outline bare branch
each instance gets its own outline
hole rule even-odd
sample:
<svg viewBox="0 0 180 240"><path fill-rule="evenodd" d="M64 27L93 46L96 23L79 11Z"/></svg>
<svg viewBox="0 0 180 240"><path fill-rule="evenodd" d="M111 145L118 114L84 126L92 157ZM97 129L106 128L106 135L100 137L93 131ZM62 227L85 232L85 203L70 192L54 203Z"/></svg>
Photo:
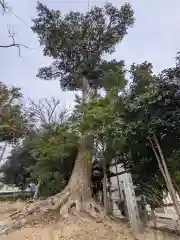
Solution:
<svg viewBox="0 0 180 240"><path fill-rule="evenodd" d="M46 99L48 98L42 99L41 98L38 102L32 101L34 100L29 100L31 105L29 109L30 114L32 114L32 118L34 118L38 125L39 124L41 127L46 128L50 128L55 126L55 125L63 123L67 118L67 109L60 106L60 101L52 97L51 99Z"/></svg>
<svg viewBox="0 0 180 240"><path fill-rule="evenodd" d="M26 45L20 44L21 43L16 43L15 39L15 35L10 29L8 30L9 36L12 40L12 43L8 45L0 45L0 48L4 48L17 47L18 48L19 56L21 56L21 47L23 47L29 49L33 49L31 48Z"/></svg>
<svg viewBox="0 0 180 240"><path fill-rule="evenodd" d="M4 12L7 10L7 6L5 2L3 1L5 0L1 0L0 3L1 6Z"/></svg>

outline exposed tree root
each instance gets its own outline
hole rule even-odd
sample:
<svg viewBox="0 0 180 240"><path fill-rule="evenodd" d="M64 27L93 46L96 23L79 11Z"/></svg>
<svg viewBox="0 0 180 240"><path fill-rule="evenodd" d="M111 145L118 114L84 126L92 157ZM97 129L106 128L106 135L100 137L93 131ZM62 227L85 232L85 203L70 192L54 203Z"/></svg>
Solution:
<svg viewBox="0 0 180 240"><path fill-rule="evenodd" d="M88 214L90 216L98 220L99 221L103 219L104 217L104 212L101 206L100 206L95 202L93 198L86 201L82 201L79 199L73 200L72 201L70 197L67 202L61 207L60 212L60 216L66 219L70 216L68 215L75 211L76 215L77 214L81 212L84 212Z"/></svg>
<svg viewBox="0 0 180 240"><path fill-rule="evenodd" d="M62 192L57 194L54 196L47 198L46 200L34 202L15 214L10 217L1 223L0 224L0 235L9 233L10 232L15 229L21 228L27 224L29 224L32 222L43 218L44 215L49 211L56 210L66 203L67 200L70 195L70 193L68 187L66 187Z"/></svg>
<svg viewBox="0 0 180 240"><path fill-rule="evenodd" d="M104 217L104 212L101 206L97 204L94 200L95 199L90 199L84 203L83 210L87 213L93 217L94 217L99 220L102 220Z"/></svg>
<svg viewBox="0 0 180 240"><path fill-rule="evenodd" d="M13 215L5 222L3 220L3 224L0 223L0 235L5 234L7 234L13 230L16 229L20 228L35 221L43 219L43 216L49 211L60 209L60 217L66 219L74 212L77 216L81 213L79 212L84 212L90 216L94 218L99 222L104 218L104 213L102 208L91 198L86 201L82 201L80 197L76 194L76 198L68 188L69 187L66 187L63 192L49 198L43 201L38 201L31 204L20 211Z"/></svg>

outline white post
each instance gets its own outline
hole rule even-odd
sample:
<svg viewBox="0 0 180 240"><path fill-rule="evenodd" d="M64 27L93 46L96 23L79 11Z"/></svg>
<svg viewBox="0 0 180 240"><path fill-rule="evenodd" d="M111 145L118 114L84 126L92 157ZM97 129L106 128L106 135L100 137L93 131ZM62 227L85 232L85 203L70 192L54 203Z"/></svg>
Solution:
<svg viewBox="0 0 180 240"><path fill-rule="evenodd" d="M127 207L130 224L132 229L133 229L134 233L138 233L139 232L141 227L141 223L139 215L139 211L137 205L135 193L133 184L131 175L130 173L126 173L124 174L123 175L124 179L123 183L124 187L124 191L126 199L125 200L127 204Z"/></svg>

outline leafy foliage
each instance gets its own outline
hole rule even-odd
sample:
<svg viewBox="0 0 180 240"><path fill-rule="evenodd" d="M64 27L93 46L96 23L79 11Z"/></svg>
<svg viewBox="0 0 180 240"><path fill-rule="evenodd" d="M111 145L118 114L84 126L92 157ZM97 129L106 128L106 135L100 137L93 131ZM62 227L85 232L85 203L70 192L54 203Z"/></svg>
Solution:
<svg viewBox="0 0 180 240"><path fill-rule="evenodd" d="M144 186L153 184L151 189L159 188L159 191L166 191L166 187L158 166L157 161L152 150L148 139L150 138L154 132L159 140L171 172L172 173L168 160L172 155L175 149L179 149L179 130L178 126L179 122L179 91L180 87L179 83L175 78L175 74L173 78L171 70L171 79L169 76L169 70L165 70L160 74L156 76L153 73L151 63L146 62L140 65L132 65L131 70L132 82L129 93L125 96L125 118L126 126L124 130L127 144L126 151L130 153L130 159L128 163L133 174L135 174L134 178L144 193ZM177 67L175 72L178 70Z"/></svg>
<svg viewBox="0 0 180 240"><path fill-rule="evenodd" d="M21 137L28 132L28 126L26 116L23 110L22 105L20 102L21 94L20 89L12 87L13 88L8 88L5 84L1 83L0 84L0 141L6 141L10 142L15 141Z"/></svg>
<svg viewBox="0 0 180 240"><path fill-rule="evenodd" d="M106 53L111 53L115 51L115 45L121 41L127 32L128 27L132 26L134 21L132 8L129 4L125 4L119 9L108 3L102 8L94 6L88 13L71 12L63 16L59 10L49 10L45 5L38 3L37 9L39 17L33 20L34 24L32 30L39 36L40 44L44 46L44 55L46 56L53 57L55 60L50 67L41 68L38 73L38 77L48 80L59 77L62 90L74 90L81 89L82 85L80 80L83 76L89 80L89 84L92 88L97 89L103 86L100 80L107 62L102 61L101 56Z"/></svg>
<svg viewBox="0 0 180 240"><path fill-rule="evenodd" d="M13 150L11 154L7 163L3 166L1 170L4 174L4 183L9 184L15 184L22 188L26 188L28 182L31 181L37 182L38 178L42 179L41 195L51 195L58 192L61 188L62 189L67 182L71 173L75 159L76 159L78 143L78 139L74 133L69 131L67 126L57 126L56 131L49 133L45 132L40 134L36 134L30 138L24 140L21 146L16 146Z"/></svg>
<svg viewBox="0 0 180 240"><path fill-rule="evenodd" d="M1 167L1 172L4 173L3 182L6 184L14 184L19 187L23 189L26 188L29 179L30 180L31 179L31 175L28 169L30 166L35 164L36 163L36 159L32 158L30 151L35 147L34 142L34 138L38 137L35 134L34 136L25 138L22 144L16 144L12 150L7 162Z"/></svg>
<svg viewBox="0 0 180 240"><path fill-rule="evenodd" d="M78 137L74 133L69 131L68 126L64 125L65 126L57 126L55 130L51 134L45 133L41 138L36 141L36 147L31 151L31 155L37 160L35 165L30 166L29 170L31 171L31 174L35 179L40 178L44 184L46 189L46 194L53 195L51 194L56 193L66 185L69 178L71 174L74 163L77 155L78 149Z"/></svg>

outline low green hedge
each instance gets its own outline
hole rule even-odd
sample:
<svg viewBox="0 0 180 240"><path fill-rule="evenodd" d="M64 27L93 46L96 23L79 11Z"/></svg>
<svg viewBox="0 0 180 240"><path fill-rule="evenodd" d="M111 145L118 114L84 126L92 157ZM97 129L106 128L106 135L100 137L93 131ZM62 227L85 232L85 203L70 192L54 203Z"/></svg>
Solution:
<svg viewBox="0 0 180 240"><path fill-rule="evenodd" d="M1 203L3 201L17 201L18 199L21 200L27 200L32 199L32 194L29 192L16 192L10 193L4 192L6 193L0 193L0 199Z"/></svg>

